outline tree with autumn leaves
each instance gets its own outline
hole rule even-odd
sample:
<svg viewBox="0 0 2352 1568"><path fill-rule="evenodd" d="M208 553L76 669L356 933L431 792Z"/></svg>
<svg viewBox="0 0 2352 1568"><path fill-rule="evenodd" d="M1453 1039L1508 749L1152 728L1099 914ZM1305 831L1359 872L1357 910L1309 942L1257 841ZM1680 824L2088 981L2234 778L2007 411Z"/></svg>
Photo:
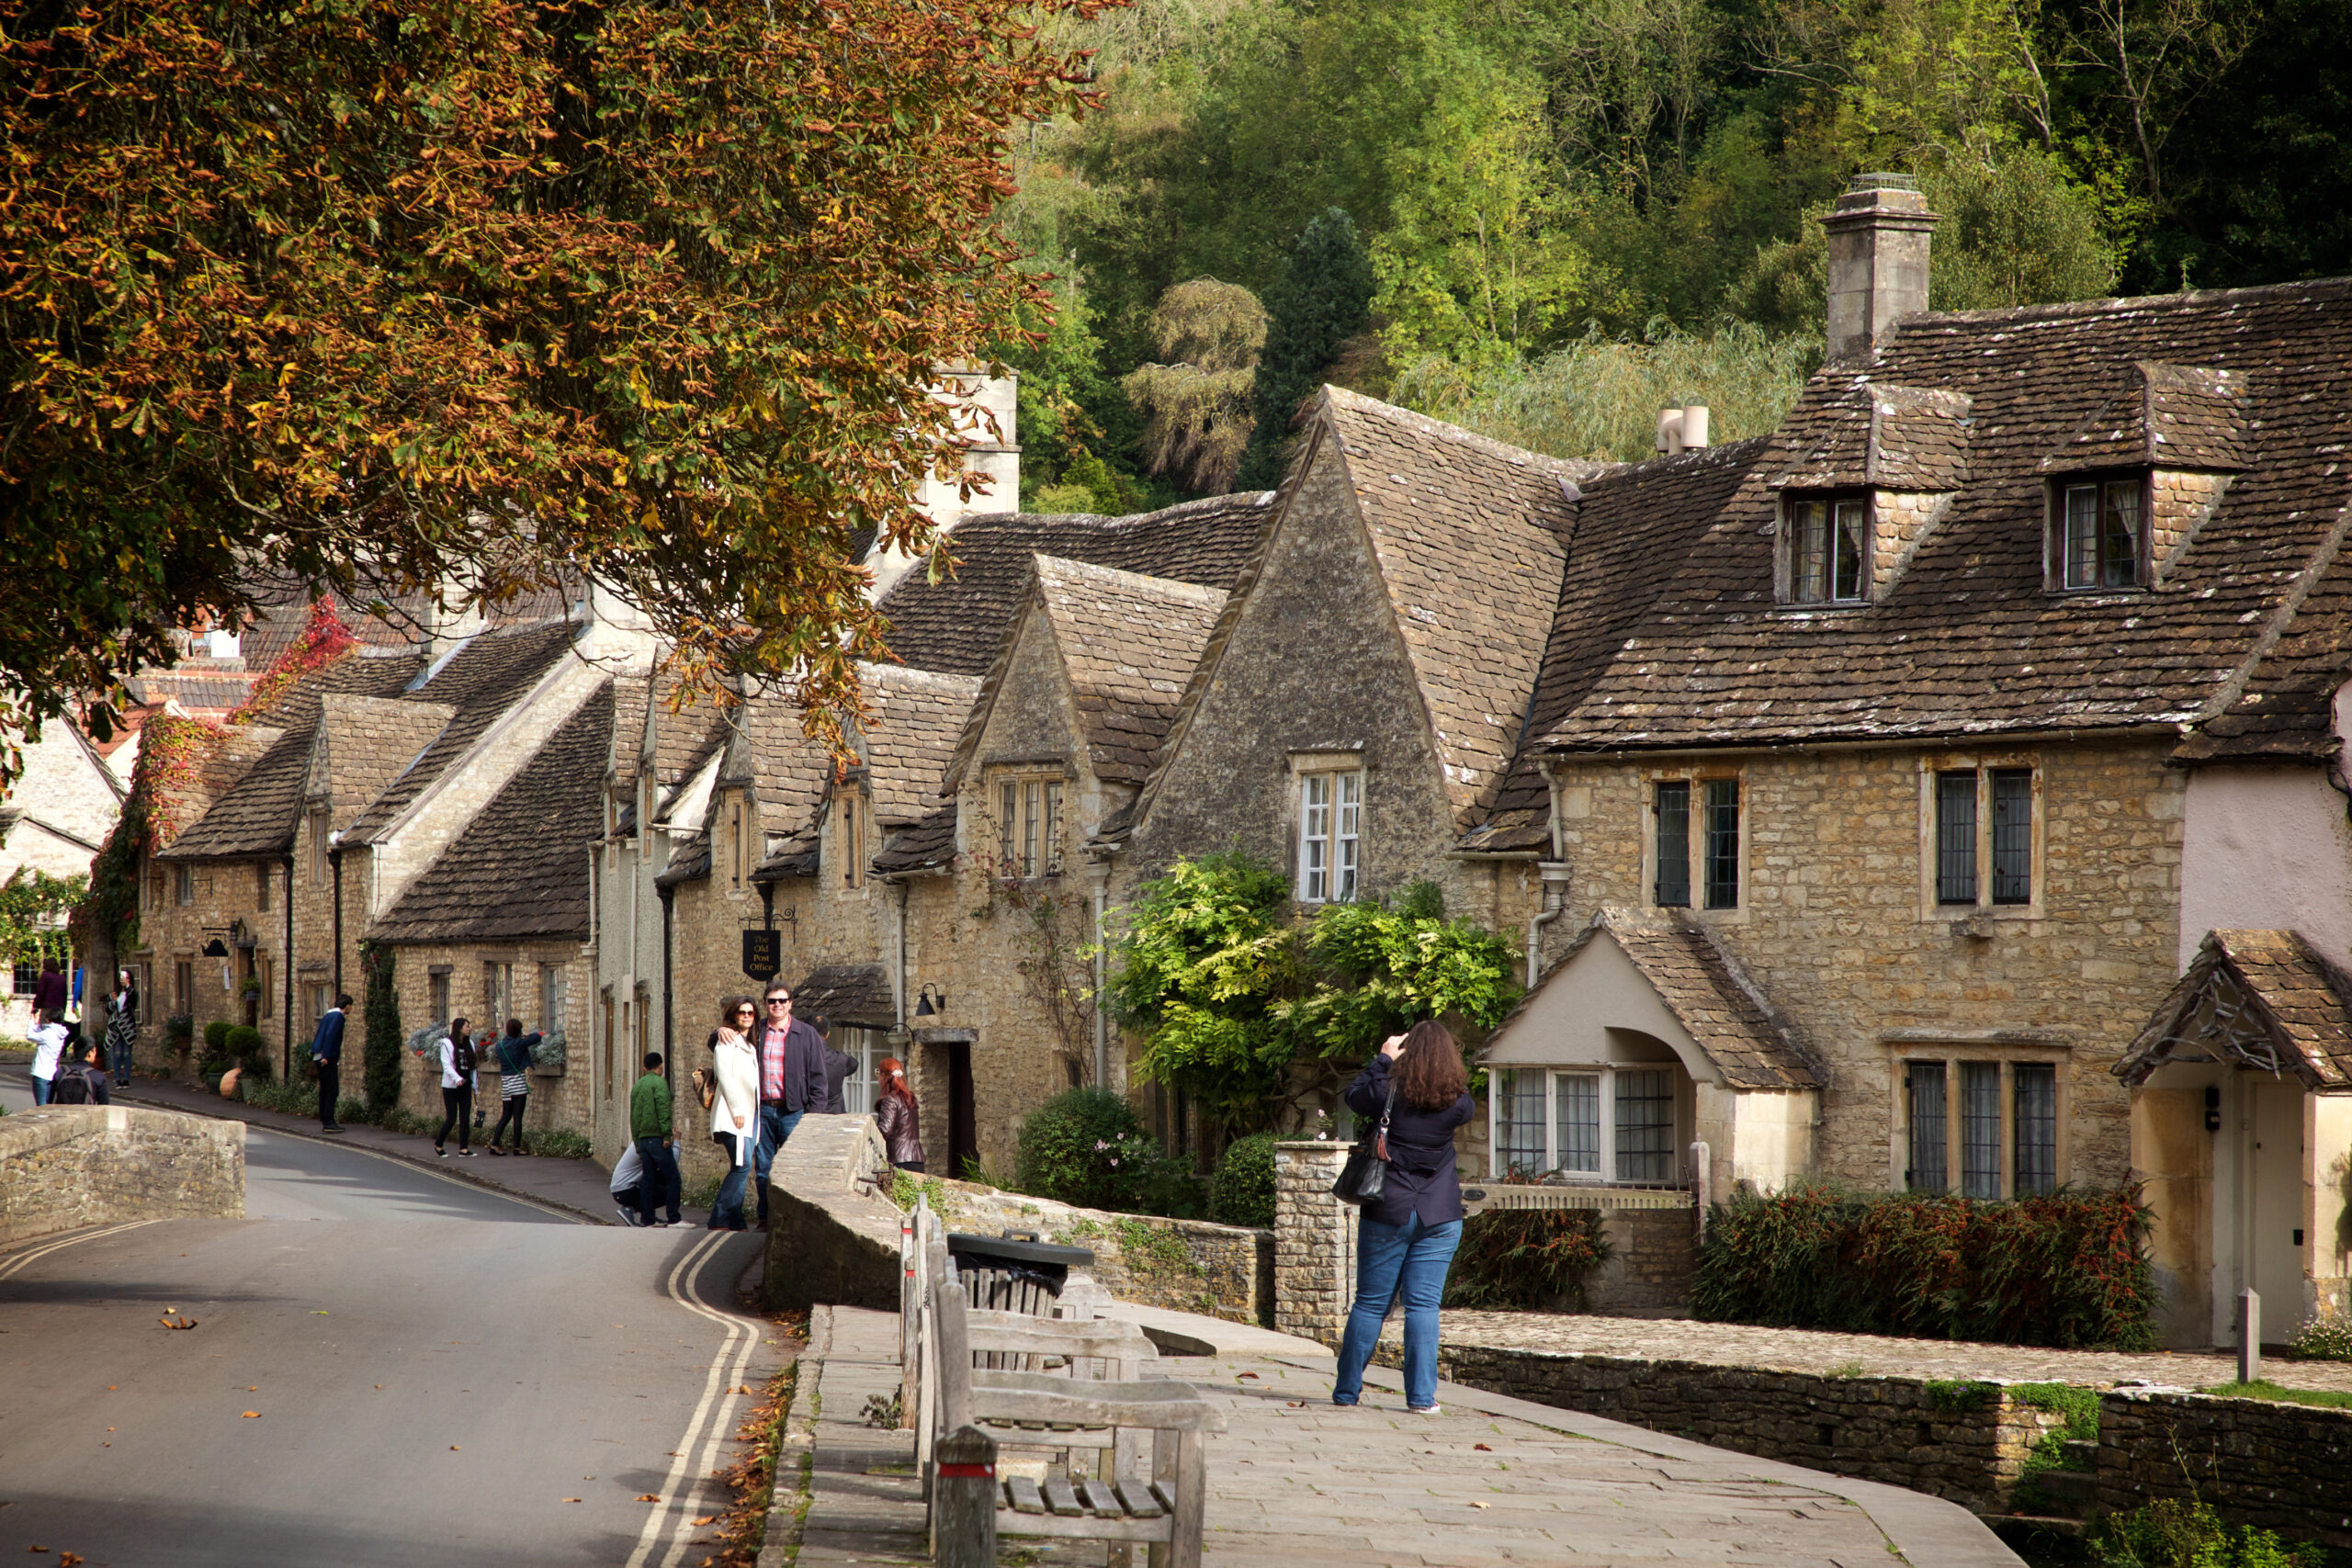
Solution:
<svg viewBox="0 0 2352 1568"><path fill-rule="evenodd" d="M935 542L910 499L923 470L960 468L955 415L929 391L942 363L981 361L1046 303L996 231L1010 137L1027 120L1088 106L1084 61L1046 44L1035 24L1051 12L1090 16L1103 0L726 0L701 6L495 0L151 0L82 5L0 0L0 492L9 570L0 577L0 722L21 727L171 653L173 629L238 613L262 571L357 595L448 585L492 603L584 570L648 612L695 675L756 670L795 682L820 732L855 706L854 662L884 649L851 547L864 531L918 554Z"/></svg>

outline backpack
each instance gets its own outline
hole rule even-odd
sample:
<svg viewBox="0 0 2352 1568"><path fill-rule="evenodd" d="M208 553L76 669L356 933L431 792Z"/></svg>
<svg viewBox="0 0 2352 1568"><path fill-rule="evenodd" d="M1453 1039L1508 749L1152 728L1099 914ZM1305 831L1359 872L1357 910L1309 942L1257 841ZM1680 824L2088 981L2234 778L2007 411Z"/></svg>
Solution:
<svg viewBox="0 0 2352 1568"><path fill-rule="evenodd" d="M94 1102L89 1077L85 1068L76 1066L60 1073L52 1085L51 1099L52 1103L85 1105Z"/></svg>

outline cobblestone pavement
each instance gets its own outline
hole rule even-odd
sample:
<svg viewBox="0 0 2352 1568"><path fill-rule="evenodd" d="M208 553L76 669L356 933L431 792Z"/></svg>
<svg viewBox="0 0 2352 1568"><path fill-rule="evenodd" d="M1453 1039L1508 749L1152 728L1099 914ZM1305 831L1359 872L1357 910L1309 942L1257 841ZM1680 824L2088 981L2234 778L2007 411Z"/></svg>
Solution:
<svg viewBox="0 0 2352 1568"><path fill-rule="evenodd" d="M1844 1334L1683 1320L1501 1312L1447 1311L1442 1321L1446 1343L1653 1359L1676 1359L1793 1371L1854 1374L2017 1382L2060 1382L2102 1386L2134 1382L2197 1388L2234 1381L2234 1354L2178 1352L2132 1353L2067 1350ZM2286 1386L2352 1392L2352 1363L2295 1361L2271 1356L2264 1361L2264 1376Z"/></svg>
<svg viewBox="0 0 2352 1568"><path fill-rule="evenodd" d="M1329 1405L1330 1363L1262 1359L1175 1358L1152 1370L1190 1382L1226 1404L1229 1429L1209 1440L1208 1568L1476 1568L1510 1564L1813 1564L1860 1568L1901 1561L1924 1568L1996 1568L2017 1561L1964 1509L1915 1494L1742 1456L1604 1420L1442 1385L1443 1415L1428 1418L1405 1413L1394 1376L1374 1371L1363 1405L1345 1412ZM895 1318L836 1307L813 1331L808 1359L821 1354L822 1405L813 1424L812 1498L797 1560L801 1564L910 1562L920 1554L922 1517L899 1439L854 1424L865 1394L894 1384ZM1007 1560L1025 1542L1006 1541Z"/></svg>

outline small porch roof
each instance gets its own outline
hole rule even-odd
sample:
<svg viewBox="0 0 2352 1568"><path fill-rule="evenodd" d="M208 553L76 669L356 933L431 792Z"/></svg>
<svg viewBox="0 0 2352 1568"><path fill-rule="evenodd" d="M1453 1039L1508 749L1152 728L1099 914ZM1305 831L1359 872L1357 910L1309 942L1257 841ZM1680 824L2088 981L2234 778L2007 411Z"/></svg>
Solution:
<svg viewBox="0 0 2352 1568"><path fill-rule="evenodd" d="M827 1017L835 1023L890 1030L899 1026L888 973L881 964L828 964L818 967L793 987L794 1013L798 1018Z"/></svg>
<svg viewBox="0 0 2352 1568"><path fill-rule="evenodd" d="M1656 1004L1619 1017L1610 1010L1575 1009L1574 1016L1592 1028L1636 1030L1661 1038L1681 1056L1696 1079L1718 1081L1736 1090L1796 1090L1818 1088L1822 1081L1786 1025L1775 1019L1761 993L1698 922L1605 907L1491 1035L1479 1058L1485 1063L1541 1065L1552 1059L1538 1033L1559 1025L1555 1010L1578 988L1623 991L1627 966Z"/></svg>
<svg viewBox="0 0 2352 1568"><path fill-rule="evenodd" d="M2173 1062L2222 1061L2297 1077L2308 1090L2352 1091L2352 976L2295 931L2276 930L2213 930L2205 936L2194 959L2111 1071L2135 1089L2158 1068Z"/></svg>

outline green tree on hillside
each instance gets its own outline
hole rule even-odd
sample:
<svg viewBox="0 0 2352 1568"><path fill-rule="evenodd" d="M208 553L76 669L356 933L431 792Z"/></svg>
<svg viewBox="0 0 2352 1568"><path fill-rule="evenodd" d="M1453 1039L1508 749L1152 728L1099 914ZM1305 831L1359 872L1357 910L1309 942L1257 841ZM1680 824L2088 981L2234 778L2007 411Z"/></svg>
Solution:
<svg viewBox="0 0 2352 1568"><path fill-rule="evenodd" d="M1367 325L1374 282L1370 257L1351 219L1342 209L1330 208L1309 222L1293 250L1287 273L1267 297L1269 325L1253 387L1254 426L1237 481L1244 490L1270 489L1280 482L1290 420L1339 354L1342 343Z"/></svg>
<svg viewBox="0 0 2352 1568"><path fill-rule="evenodd" d="M1250 410L1254 374L1268 327L1265 308L1248 290L1204 276L1177 286L1165 295L1151 317L1153 341L1162 361L1143 365L1123 379L1126 394L1145 417L1144 448L1151 473L1170 475L1181 487L1197 495L1229 491L1251 427Z"/></svg>

